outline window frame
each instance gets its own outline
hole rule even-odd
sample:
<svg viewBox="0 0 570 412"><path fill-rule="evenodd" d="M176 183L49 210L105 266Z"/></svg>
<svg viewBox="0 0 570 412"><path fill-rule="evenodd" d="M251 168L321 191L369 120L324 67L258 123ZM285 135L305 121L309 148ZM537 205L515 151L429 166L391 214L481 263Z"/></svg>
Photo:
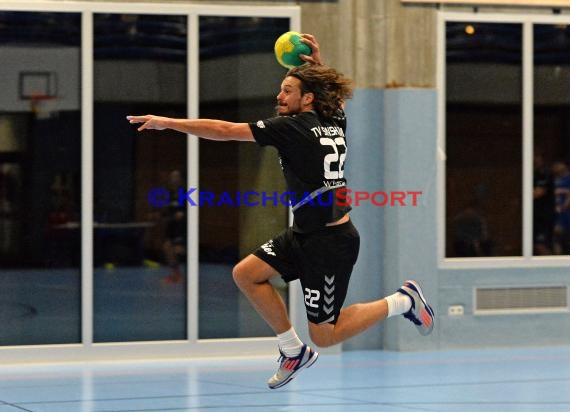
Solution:
<svg viewBox="0 0 570 412"><path fill-rule="evenodd" d="M438 122L437 141L437 193L436 208L437 230L437 260L439 269L511 268L542 267L555 267L568 266L570 262L570 255L534 256L532 240L533 230L533 200L532 196L533 180L534 114L534 80L533 76L534 60L533 28L535 24L570 24L570 15L514 14L439 11L437 15L437 61L436 86L438 94L437 115ZM522 133L522 223L522 256L508 256L461 258L446 256L446 139L446 22L514 23L522 26Z"/></svg>
<svg viewBox="0 0 570 412"><path fill-rule="evenodd" d="M219 339L198 339L198 242L192 242L187 258L188 277L187 288L187 335L185 340L169 341L103 343L93 343L93 194L93 175L94 80L93 76L94 56L93 40L94 36L93 16L98 13L121 13L186 16L188 21L187 40L187 117L197 117L199 105L199 16L255 17L277 17L290 19L290 30L300 31L301 19L300 6L294 5L242 6L228 5L145 3L142 9L140 3L122 2L27 1L7 0L0 5L0 11L43 12L61 12L81 14L81 94L82 156L81 201L81 344L0 346L0 361L11 363L46 361L69 361L156 358L180 358L210 356L233 356L254 351L259 354L275 354L275 337ZM198 187L199 177L199 159L198 140L196 136L188 135L187 164L188 187ZM294 326L306 324L299 287L292 284L289 290L290 316ZM189 238L198 239L199 208L189 208L187 224Z"/></svg>

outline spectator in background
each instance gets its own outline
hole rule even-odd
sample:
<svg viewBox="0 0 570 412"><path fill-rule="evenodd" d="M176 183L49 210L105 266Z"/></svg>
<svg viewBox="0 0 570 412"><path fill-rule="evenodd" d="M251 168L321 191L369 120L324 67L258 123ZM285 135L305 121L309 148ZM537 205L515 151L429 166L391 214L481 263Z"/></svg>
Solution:
<svg viewBox="0 0 570 412"><path fill-rule="evenodd" d="M536 152L534 156L533 163L534 168L533 177L533 245L534 255L552 255L552 245L555 212L554 214L554 186L553 177L549 169L546 165L542 153Z"/></svg>
<svg viewBox="0 0 570 412"><path fill-rule="evenodd" d="M463 210L456 215L453 221L454 235L454 243L455 257L479 257L492 255L492 244L489 238L487 223L480 211L477 202L474 201Z"/></svg>
<svg viewBox="0 0 570 412"><path fill-rule="evenodd" d="M454 217L453 221L454 257L480 257L493 255L493 243L489 235L488 224L483 210L488 198L488 188L483 182L475 185L471 198L467 206Z"/></svg>
<svg viewBox="0 0 570 412"><path fill-rule="evenodd" d="M570 174L567 163L561 161L557 161L552 166L552 173L554 177L555 215L554 238L554 253L558 255L565 254L570 254Z"/></svg>
<svg viewBox="0 0 570 412"><path fill-rule="evenodd" d="M181 206L179 203L179 189L184 188L184 182L181 172L177 170L170 171L168 179L168 189L170 194L169 203L166 208L166 227L165 240L163 244L163 251L167 265L170 267L170 272L166 279L167 283L179 283L183 281L184 277L180 265L180 261L184 259L186 255L187 228L186 209L186 201Z"/></svg>

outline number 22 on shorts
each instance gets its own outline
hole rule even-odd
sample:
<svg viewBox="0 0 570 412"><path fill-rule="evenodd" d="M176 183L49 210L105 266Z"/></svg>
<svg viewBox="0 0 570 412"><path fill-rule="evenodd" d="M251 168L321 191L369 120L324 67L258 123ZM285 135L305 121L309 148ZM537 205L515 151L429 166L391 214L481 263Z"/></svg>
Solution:
<svg viewBox="0 0 570 412"><path fill-rule="evenodd" d="M319 306L317 302L319 301L320 297L320 291L318 290L312 290L308 288L304 288L305 294L305 304L310 307L314 308L318 308Z"/></svg>

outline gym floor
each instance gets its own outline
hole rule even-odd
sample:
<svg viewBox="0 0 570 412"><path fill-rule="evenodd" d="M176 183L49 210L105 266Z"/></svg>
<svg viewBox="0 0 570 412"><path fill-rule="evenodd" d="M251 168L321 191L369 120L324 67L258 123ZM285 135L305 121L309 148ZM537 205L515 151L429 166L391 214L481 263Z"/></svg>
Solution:
<svg viewBox="0 0 570 412"><path fill-rule="evenodd" d="M570 347L543 347L523 349L483 349L405 353L382 351L364 351L344 352L339 355L321 355L316 364L303 372L292 382L280 390L268 390L265 382L277 366L277 357L239 358L225 358L132 362L108 362L0 366L0 412L27 412L180 411L308 411L315 412L354 411L397 412L414 411L447 412L475 412L570 411Z"/></svg>

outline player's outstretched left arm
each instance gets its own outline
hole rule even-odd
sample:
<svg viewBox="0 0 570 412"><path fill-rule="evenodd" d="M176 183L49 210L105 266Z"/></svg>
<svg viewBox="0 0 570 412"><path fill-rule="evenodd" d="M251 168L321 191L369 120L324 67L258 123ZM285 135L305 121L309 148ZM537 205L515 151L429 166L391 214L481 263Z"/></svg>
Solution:
<svg viewBox="0 0 570 412"><path fill-rule="evenodd" d="M195 135L204 139L225 141L229 140L246 141L255 141L248 123L237 123L211 119L181 119L150 115L142 115L140 116L127 116L127 120L132 124L143 124L136 130L140 131L147 130L159 130L170 129L184 133Z"/></svg>
<svg viewBox="0 0 570 412"><path fill-rule="evenodd" d="M305 61L312 64L320 65L324 64L320 52L320 46L316 39L314 35L306 33L301 34L302 41L310 47L312 51L311 55L299 55L300 58Z"/></svg>

